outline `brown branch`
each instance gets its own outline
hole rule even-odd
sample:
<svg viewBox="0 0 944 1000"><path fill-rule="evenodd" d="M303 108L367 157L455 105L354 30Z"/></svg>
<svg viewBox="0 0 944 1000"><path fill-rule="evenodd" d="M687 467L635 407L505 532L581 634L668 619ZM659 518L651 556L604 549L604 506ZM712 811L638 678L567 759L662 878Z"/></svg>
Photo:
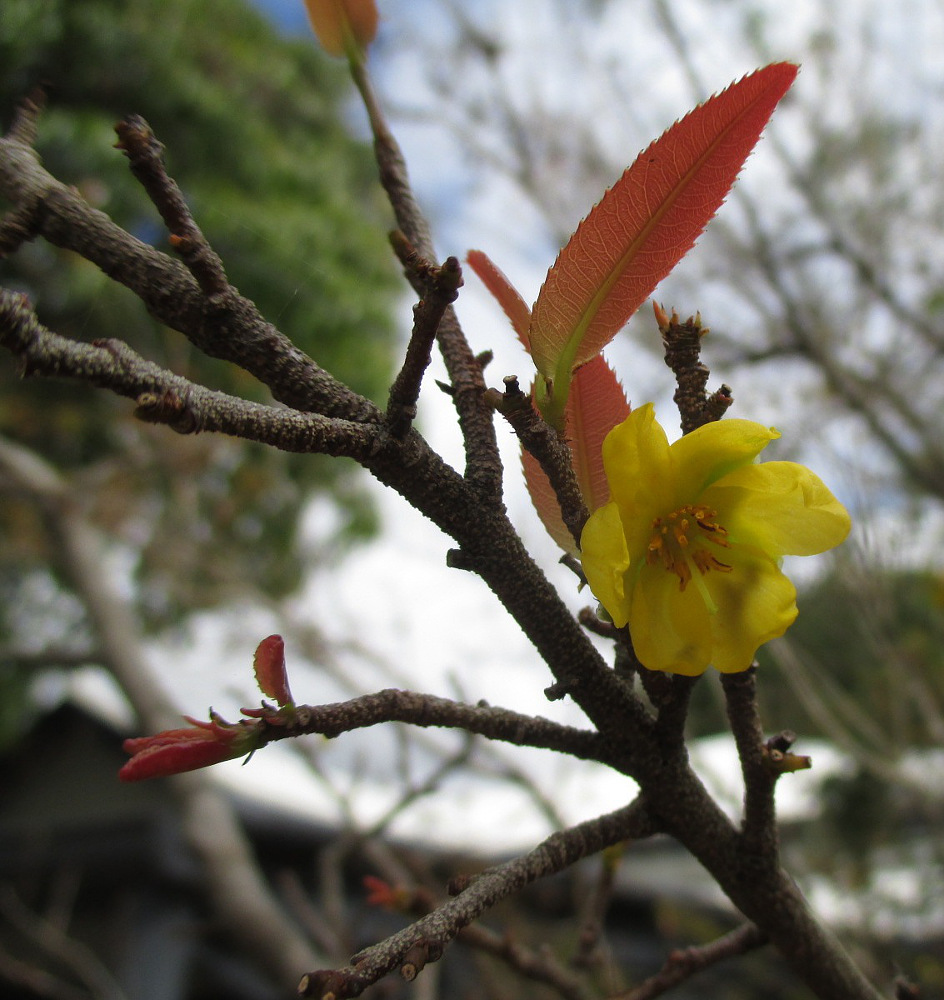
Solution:
<svg viewBox="0 0 944 1000"><path fill-rule="evenodd" d="M488 390L487 399L514 429L524 448L537 459L555 492L564 522L578 546L582 530L589 516L574 470L571 451L555 429L544 420L533 405L530 397L522 391L516 377L509 376L504 379L504 393Z"/></svg>
<svg viewBox="0 0 944 1000"><path fill-rule="evenodd" d="M878 996L834 938L814 918L792 880L764 855L745 850L745 843L689 768L682 746L666 747L653 738L654 723L626 683L605 664L525 549L500 506L500 474L491 416L484 400L481 368L448 309L438 330L466 443L466 479L454 473L413 430L400 442L382 438L377 452L361 460L380 480L398 491L457 542L462 558L481 575L553 670L556 692L570 694L599 729L609 764L639 780L645 797L645 830L655 825L673 834L710 872L736 905L762 928L813 990L831 1000L859 1000ZM75 250L136 292L158 319L182 331L205 353L235 362L256 375L293 407L359 422L382 423L384 414L323 372L260 317L252 303L229 297L223 308L208 300L184 266L129 236L40 168L34 151L15 134L0 141L0 193L16 207L36 203L37 232L53 244ZM397 965L412 970L433 959L456 931L494 901L548 871L584 850L570 842L550 840L551 858L527 856L525 868L487 874L427 920L361 955L358 967L306 978L308 993L323 993L333 984L353 995ZM106 617L113 610L101 594L88 593L92 614ZM107 656L120 651L101 638ZM64 550L68 544L67 527L62 524ZM608 843L602 835L593 851ZM416 247L432 260L420 240ZM404 172L396 178L408 189ZM400 227L410 236L409 220ZM126 682L135 685L133 669Z"/></svg>
<svg viewBox="0 0 944 1000"><path fill-rule="evenodd" d="M366 460L379 450L384 431L379 425L354 422L255 403L203 387L147 361L122 342L111 339L87 343L72 341L45 328L38 320L24 295L0 289L0 343L19 358L24 376L64 377L81 380L137 401L136 417L149 422L166 424L179 433L217 432L253 441L262 442L285 451L341 455Z"/></svg>
<svg viewBox="0 0 944 1000"><path fill-rule="evenodd" d="M360 995L368 987L396 968L408 979L412 979L423 965L440 957L443 949L460 931L487 910L533 881L556 873L585 857L621 840L643 836L649 833L648 815L639 800L624 808L553 835L528 854L483 872L467 881L457 896L403 930L355 955L349 967L337 970L322 970L305 975L298 987L303 996L327 997L330 993L339 1000Z"/></svg>
<svg viewBox="0 0 944 1000"><path fill-rule="evenodd" d="M463 481L412 431L403 442L395 442L374 425L347 424L232 400L191 384L141 359L120 342L109 341L106 346L76 344L42 329L21 296L5 294L2 327L17 352L28 357L32 372L75 375L138 399L145 393L144 410L151 418L173 415L178 427L216 429L294 449L354 456L383 482L393 487L461 544L464 553L524 629L553 671L562 691L572 693L603 731L625 732L627 718L638 720L631 735L642 738L646 717L641 705L636 704L591 646L539 568L534 563L503 512L488 504L484 509Z"/></svg>
<svg viewBox="0 0 944 1000"><path fill-rule="evenodd" d="M721 674L728 717L737 748L744 784L744 811L742 832L745 851L768 864L776 864L779 850L774 795L777 774L767 766L763 732L757 704L755 666L741 673Z"/></svg>
<svg viewBox="0 0 944 1000"><path fill-rule="evenodd" d="M628 630L624 628L619 633L619 651L623 654L621 658L621 669L638 677L656 712L656 722L654 734L664 753L676 752L683 745L685 724L692 692L701 677L690 677L649 670L640 663L635 653Z"/></svg>
<svg viewBox="0 0 944 1000"><path fill-rule="evenodd" d="M473 706L441 697L396 689L389 689L342 702L317 706L297 706L294 721L266 714L268 725L261 735L265 743L310 734L318 734L333 738L350 731L388 722L401 722L420 727L452 728L514 745L553 750L584 760L605 760L607 751L605 742L599 733L559 724L539 716L531 716L481 703Z"/></svg>
<svg viewBox="0 0 944 1000"><path fill-rule="evenodd" d="M404 361L391 389L387 409L387 423L393 438L401 439L409 429L416 415L416 408L423 376L431 360L431 351L446 309L456 298L462 283L461 269L456 257L449 257L441 267L437 267L420 257L402 234L393 233L392 241L400 259L411 278L411 284L424 288L420 301L414 308L414 325Z"/></svg>
<svg viewBox="0 0 944 1000"><path fill-rule="evenodd" d="M610 997L608 1000L653 1000L707 968L734 957L740 956L767 944L766 935L753 924L745 924L707 945L675 950L671 952L661 970L638 986Z"/></svg>
<svg viewBox="0 0 944 1000"><path fill-rule="evenodd" d="M0 140L0 194L17 210L35 212L35 233L55 246L74 251L136 294L156 319L183 334L203 353L239 365L270 388L275 398L293 408L357 421L380 422L383 416L374 405L328 374L263 318L253 303L238 295L227 296L225 303L210 302L186 268L179 262L134 238L101 212L90 207L74 189L62 184L41 167L37 154L23 138L24 129L12 130Z"/></svg>
<svg viewBox="0 0 944 1000"><path fill-rule="evenodd" d="M463 332L453 309L449 307L445 310L437 332L437 341L451 381L451 391L456 407L466 452L466 477L473 490L493 502L500 501L502 486L502 468L491 410L484 401L485 387L482 369ZM399 145L387 124L364 63L358 62L351 65L352 74L365 106L374 138L374 148L381 183L387 194L399 228L420 255L429 260L438 260L428 223L412 191L406 163Z"/></svg>
<svg viewBox="0 0 944 1000"><path fill-rule="evenodd" d="M720 419L733 401L728 387L724 386L709 396L705 391L710 372L700 360L702 338L710 331L702 326L700 316L690 317L683 324L674 310L669 317L659 305L655 311L665 350L665 363L676 375L677 387L674 398L680 412L682 432L686 434L708 422Z"/></svg>
<svg viewBox="0 0 944 1000"><path fill-rule="evenodd" d="M208 300L221 302L228 296L238 294L228 281L220 258L210 246L194 219L176 182L167 174L164 161L164 147L157 139L145 120L136 114L119 121L115 128L119 140L117 147L127 155L132 173L142 185L161 216L169 232L171 245L176 249Z"/></svg>
<svg viewBox="0 0 944 1000"><path fill-rule="evenodd" d="M644 710L608 668L521 542L500 503L500 460L488 450L495 437L489 410L486 430L463 425L467 443L467 479L458 475L412 430L402 442L382 438L378 451L359 459L380 481L397 491L457 542L464 558L473 565L525 632L553 672L558 690L570 693L599 728L618 737L621 743L643 746L648 721ZM40 195L42 204L40 235L55 245L72 249L133 290L159 320L185 333L197 349L240 365L269 385L275 396L295 409L367 423L383 424L383 412L324 372L260 316L250 302L232 301L222 313L208 302L184 266L133 238L42 169L34 151L12 135L0 140L0 194L16 205ZM452 374L460 421L477 422L478 405L488 410L481 393L481 365L465 346L459 353L475 370L477 380ZM440 343L451 313L448 309L439 330ZM476 396L475 406L458 402L462 396ZM408 236L417 228L411 224L404 229Z"/></svg>

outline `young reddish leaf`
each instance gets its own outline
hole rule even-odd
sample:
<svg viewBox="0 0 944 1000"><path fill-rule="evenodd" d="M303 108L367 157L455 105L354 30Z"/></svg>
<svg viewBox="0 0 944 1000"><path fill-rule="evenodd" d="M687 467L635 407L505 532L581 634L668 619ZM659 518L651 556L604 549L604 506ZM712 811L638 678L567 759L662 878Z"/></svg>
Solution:
<svg viewBox="0 0 944 1000"><path fill-rule="evenodd" d="M531 319L531 312L528 305L506 276L483 251L470 250L467 255L467 262L472 269L505 312L524 347L530 351L529 330Z"/></svg>
<svg viewBox="0 0 944 1000"><path fill-rule="evenodd" d="M587 507L592 511L609 501L609 489L602 461L602 443L608 432L628 416L630 407L620 383L601 354L574 373L565 413L567 439L576 476ZM575 555L579 554L576 542L564 523L554 490L536 459L528 452L522 450L522 464L529 493L541 520L548 532L561 548Z"/></svg>
<svg viewBox="0 0 944 1000"><path fill-rule="evenodd" d="M629 415L630 406L622 386L611 368L601 354L575 372L566 412L566 432L569 445L574 458L574 468L585 502L591 512L609 501L609 487L603 464L602 452L603 442L608 433Z"/></svg>
<svg viewBox="0 0 944 1000"><path fill-rule="evenodd" d="M522 468L529 495L534 506L545 529L556 544L566 552L578 556L579 552L576 542L571 533L565 525L555 493L547 477L536 458L529 452L522 448L521 453Z"/></svg>
<svg viewBox="0 0 944 1000"><path fill-rule="evenodd" d="M192 727L164 731L149 737L131 738L124 741L123 748L131 757L119 771L119 779L128 782L182 773L246 755L258 746L256 725L245 722L230 724L211 714L211 722L202 722L185 716Z"/></svg>
<svg viewBox="0 0 944 1000"><path fill-rule="evenodd" d="M641 154L579 226L550 269L533 308L530 330L531 352L538 372L544 376L544 386L539 382L537 399L547 419L560 428L572 371L600 352L660 282L689 250L721 204L774 109L796 77L797 66L779 62L751 74L705 102L675 124Z"/></svg>
<svg viewBox="0 0 944 1000"><path fill-rule="evenodd" d="M287 676L284 651L284 641L280 635L273 635L264 639L258 644L254 657L254 669L257 685L263 694L276 699L277 703L282 706L293 703Z"/></svg>

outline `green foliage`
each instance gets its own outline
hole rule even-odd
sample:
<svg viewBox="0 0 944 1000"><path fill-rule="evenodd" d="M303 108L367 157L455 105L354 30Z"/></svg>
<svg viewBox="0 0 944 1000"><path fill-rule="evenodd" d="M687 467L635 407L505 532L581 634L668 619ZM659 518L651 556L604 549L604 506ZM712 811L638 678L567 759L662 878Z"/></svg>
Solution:
<svg viewBox="0 0 944 1000"><path fill-rule="evenodd" d="M143 114L166 147L168 164L233 283L316 361L356 389L377 399L390 381L395 275L382 234L387 227L368 149L351 135L343 113L348 90L343 68L322 56L311 41L282 39L246 2L220 0L5 0L0 25L0 115L8 122L16 102L40 82L49 94L37 147L47 168L140 238L170 253L160 219L114 147L113 124L128 113ZM75 474L85 509L136 552L142 610L153 626L175 620L184 612L230 600L247 580L273 598L296 587L304 567L297 535L300 511L315 490L331 490L343 512L345 538L371 532L375 521L346 464L283 454L220 439L182 438L132 420L130 403L71 384L18 381L10 366L0 367L0 431ZM28 292L47 326L76 340L118 337L149 358L187 377L233 394L266 400L265 390L243 372L194 352L182 336L157 324L134 297L86 262L38 241L0 264L0 281ZM52 558L36 512L10 503L0 512L0 538L16 539L16 555L0 564L0 574L15 574Z"/></svg>
<svg viewBox="0 0 944 1000"><path fill-rule="evenodd" d="M908 748L937 745L944 706L944 583L939 575L924 571L893 571L850 574L848 567L839 566L834 572L798 594L799 615L787 639L809 676L799 676L792 661L781 666L770 647L759 650L761 718L767 732L791 729L804 738L825 738L844 746L848 738L889 761ZM719 685L704 682L695 688L689 720L692 736L724 731L727 725Z"/></svg>
<svg viewBox="0 0 944 1000"><path fill-rule="evenodd" d="M823 721L829 719L877 752L891 757L908 747L936 745L937 728L944 717L944 587L938 575L922 571L895 571L868 574L865 579L840 570L807 589L799 599L800 614L789 636L801 658L826 685L810 694L817 700L803 703L767 653L762 653L761 662L765 682L761 693L765 724L771 729L790 728L806 734L836 739L834 727ZM863 728L863 718L877 725L876 735ZM875 743L876 738L885 739L884 745ZM821 711L809 710L815 704Z"/></svg>

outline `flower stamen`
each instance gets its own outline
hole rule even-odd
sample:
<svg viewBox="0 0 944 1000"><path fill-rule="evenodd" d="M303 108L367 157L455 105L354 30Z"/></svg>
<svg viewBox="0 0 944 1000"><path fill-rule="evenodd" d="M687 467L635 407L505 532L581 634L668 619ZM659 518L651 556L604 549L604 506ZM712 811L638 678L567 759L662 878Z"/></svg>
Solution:
<svg viewBox="0 0 944 1000"><path fill-rule="evenodd" d="M702 577L712 570L729 573L733 567L722 562L709 550L702 545L706 542L724 548L729 547L726 529L714 520L718 512L702 504L684 505L663 518L656 518L652 524L652 534L647 548L646 561L649 566L660 562L667 571L675 573L680 579L680 591L684 591L693 577L693 566ZM697 580L701 592L706 593L702 584Z"/></svg>

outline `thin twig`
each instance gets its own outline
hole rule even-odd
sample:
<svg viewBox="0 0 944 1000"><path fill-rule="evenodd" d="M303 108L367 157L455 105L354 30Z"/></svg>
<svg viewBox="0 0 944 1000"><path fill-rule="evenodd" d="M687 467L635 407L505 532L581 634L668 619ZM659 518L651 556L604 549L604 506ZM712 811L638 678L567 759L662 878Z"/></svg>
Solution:
<svg viewBox="0 0 944 1000"><path fill-rule="evenodd" d="M136 294L156 319L186 336L204 354L237 364L269 387L276 399L296 409L365 422L382 422L382 414L375 405L327 373L263 318L254 304L240 295L228 296L224 306L211 303L183 264L126 233L102 212L90 207L76 191L52 177L41 165L35 151L12 130L0 140L0 195L16 206L37 204L37 234L53 245L73 251L100 268L107 275Z"/></svg>
<svg viewBox="0 0 944 1000"><path fill-rule="evenodd" d="M532 716L483 704L470 705L431 695L396 689L389 689L342 702L317 706L296 706L295 721L267 716L268 726L260 736L265 743L312 733L333 738L350 731L388 722L404 722L415 726L453 728L511 744L559 751L579 759L594 760L606 759L606 744L600 733L560 724L538 716Z"/></svg>
<svg viewBox="0 0 944 1000"><path fill-rule="evenodd" d="M419 800L428 796L439 790L443 782L450 774L458 772L469 763L475 744L474 735L467 733L463 745L455 754L441 761L433 771L419 784L411 784L406 785L398 800L361 835L365 839L374 839L382 837L394 820Z"/></svg>
<svg viewBox="0 0 944 1000"><path fill-rule="evenodd" d="M597 995L585 980L562 966L548 948L535 949L526 946L506 935L500 935L489 929L478 925L472 925L460 930L456 940L462 944L498 958L510 968L529 980L547 985L565 1000L591 1000Z"/></svg>
<svg viewBox="0 0 944 1000"><path fill-rule="evenodd" d="M648 814L638 799L624 808L553 835L528 854L488 870L467 881L458 895L423 918L389 938L354 955L350 967L337 970L319 970L303 977L298 989L301 995L323 997L332 994L339 999L358 996L369 986L399 966L406 978L412 979L423 965L440 957L443 949L460 931L487 910L533 881L557 873L585 857L622 840L646 835L649 828Z"/></svg>
<svg viewBox="0 0 944 1000"><path fill-rule="evenodd" d="M766 765L763 731L758 710L756 690L756 666L746 671L722 675L722 686L725 694L727 713L737 748L744 784L744 813L742 830L745 847L749 853L772 864L776 863L778 845L774 793L777 773Z"/></svg>
<svg viewBox="0 0 944 1000"><path fill-rule="evenodd" d="M702 326L700 316L690 317L683 324L674 310L669 317L659 305L655 311L665 350L665 363L676 375L677 387L674 398L680 412L682 432L686 434L709 422L720 419L732 402L729 387L723 386L709 397L705 390L710 373L708 369L700 360L702 338L710 331Z"/></svg>
<svg viewBox="0 0 944 1000"><path fill-rule="evenodd" d="M132 173L142 185L161 216L169 231L171 245L176 249L208 299L219 300L236 293L228 281L221 259L213 250L195 221L177 184L167 173L164 161L164 146L158 141L147 122L138 115L130 115L114 127L119 139L117 147L127 155Z"/></svg>
<svg viewBox="0 0 944 1000"><path fill-rule="evenodd" d="M571 450L554 428L545 421L532 404L530 396L523 392L514 376L504 378L505 391L489 390L486 398L514 429L524 448L536 458L555 492L564 523L579 546L581 534L589 514L574 471Z"/></svg>
<svg viewBox="0 0 944 1000"><path fill-rule="evenodd" d="M138 405L134 415L148 422L165 424L179 433L216 432L267 444L285 451L342 455L367 460L380 450L384 431L380 425L355 422L255 403L212 390L174 374L145 359L119 340L101 340L88 343L72 341L47 329L37 319L24 295L0 289L0 343L20 359L23 376L71 377L134 399Z"/></svg>
<svg viewBox="0 0 944 1000"><path fill-rule="evenodd" d="M767 941L766 935L753 924L745 924L712 942L707 945L675 950L671 952L660 971L636 987L612 996L607 1000L653 1000L707 968L733 957L740 956L765 945Z"/></svg>
<svg viewBox="0 0 944 1000"><path fill-rule="evenodd" d="M495 502L500 500L502 488L502 468L491 410L484 401L485 385L482 369L460 326L452 307L446 309L438 326L437 339L451 382L451 391L457 411L466 452L466 478L475 492ZM387 123L364 62L352 62L351 71L367 112L374 139L374 149L382 185L386 192L400 229L419 254L429 260L437 259L428 223L413 193L404 156Z"/></svg>
<svg viewBox="0 0 944 1000"><path fill-rule="evenodd" d="M387 421L390 434L397 439L402 439L411 426L415 416L423 376L431 360L432 347L447 307L455 300L462 282L461 268L456 257L449 257L439 268L420 257L410 245L394 238L394 245L405 267L413 277L412 283L424 288L420 301L414 308L414 322L404 361L390 391L387 409Z"/></svg>
<svg viewBox="0 0 944 1000"><path fill-rule="evenodd" d="M603 938L606 916L613 895L622 849L621 847L612 847L601 855L598 874L582 908L577 946L572 962L575 967L589 969L600 965L604 957Z"/></svg>

